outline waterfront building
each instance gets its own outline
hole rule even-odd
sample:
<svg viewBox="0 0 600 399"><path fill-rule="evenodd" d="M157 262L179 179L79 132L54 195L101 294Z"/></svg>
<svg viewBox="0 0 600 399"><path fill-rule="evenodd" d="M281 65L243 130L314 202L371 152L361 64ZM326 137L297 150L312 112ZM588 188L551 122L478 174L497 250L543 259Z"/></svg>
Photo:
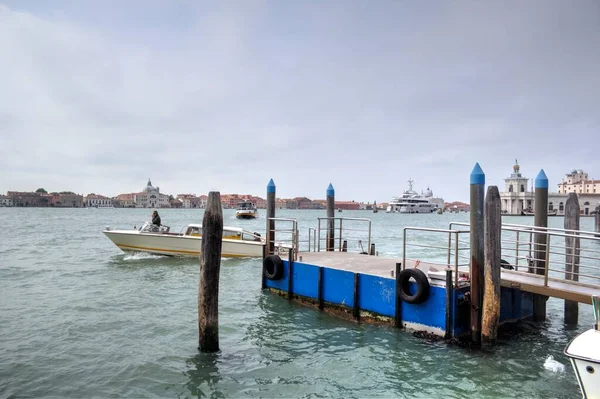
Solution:
<svg viewBox="0 0 600 399"><path fill-rule="evenodd" d="M84 203L86 207L113 207L113 201L112 199L105 196L94 194L96 193L92 193L87 195L84 199Z"/></svg>
<svg viewBox="0 0 600 399"><path fill-rule="evenodd" d="M13 200L11 197L3 195L0 195L0 207L12 207L13 205Z"/></svg>
<svg viewBox="0 0 600 399"><path fill-rule="evenodd" d="M139 208L163 208L170 207L169 196L165 194L160 193L160 190L158 186L156 187L152 186L151 180L149 178L147 185L141 193L135 193L135 206Z"/></svg>
<svg viewBox="0 0 600 399"><path fill-rule="evenodd" d="M512 215L520 215L525 211L533 211L534 207L534 199L535 195L533 191L528 189L529 183L528 185L529 179L523 176L520 172L520 167L518 163L516 159L513 168L513 172L509 177L505 179L505 191L500 193L501 203L501 209L502 213Z"/></svg>
<svg viewBox="0 0 600 399"><path fill-rule="evenodd" d="M130 208L135 207L136 204L135 195L134 193L131 193L127 194L120 194L115 197L115 201L119 207Z"/></svg>
<svg viewBox="0 0 600 399"><path fill-rule="evenodd" d="M573 192L580 194L600 194L600 180L589 179L588 175L589 174L580 169L578 170L574 170L566 175L562 182L558 184L558 194L567 194Z"/></svg>

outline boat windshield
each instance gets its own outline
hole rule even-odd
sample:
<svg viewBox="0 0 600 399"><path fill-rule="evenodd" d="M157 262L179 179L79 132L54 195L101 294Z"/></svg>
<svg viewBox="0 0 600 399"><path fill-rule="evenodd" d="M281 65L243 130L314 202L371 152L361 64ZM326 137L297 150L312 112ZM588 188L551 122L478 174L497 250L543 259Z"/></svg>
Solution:
<svg viewBox="0 0 600 399"><path fill-rule="evenodd" d="M249 202L242 202L238 203L238 209L253 209L253 204Z"/></svg>

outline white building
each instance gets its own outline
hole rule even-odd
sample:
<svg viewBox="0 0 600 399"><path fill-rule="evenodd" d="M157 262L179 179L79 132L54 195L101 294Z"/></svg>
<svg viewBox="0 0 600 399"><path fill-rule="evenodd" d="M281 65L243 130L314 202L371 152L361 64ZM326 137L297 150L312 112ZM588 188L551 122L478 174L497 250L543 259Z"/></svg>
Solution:
<svg viewBox="0 0 600 399"><path fill-rule="evenodd" d="M535 195L533 191L528 191L528 185L529 179L523 176L520 172L520 167L518 163L516 159L511 176L505 179L505 191L500 193L502 213L512 215L521 215L523 211L533 211L534 207L534 199Z"/></svg>
<svg viewBox="0 0 600 399"><path fill-rule="evenodd" d="M13 200L12 198L4 195L0 195L0 207L11 207L14 205Z"/></svg>
<svg viewBox="0 0 600 399"><path fill-rule="evenodd" d="M95 207L102 208L113 207L113 200L110 198L92 193L87 195L84 199L84 205L88 207Z"/></svg>
<svg viewBox="0 0 600 399"><path fill-rule="evenodd" d="M558 184L558 194L567 194L573 192L580 194L600 194L600 180L589 179L587 173L580 169L581 170L574 170L565 177L562 182Z"/></svg>
<svg viewBox="0 0 600 399"><path fill-rule="evenodd" d="M587 174L581 170L574 170L563 179L563 182L558 184L558 192L548 192L548 211L551 212L557 209L557 216L564 216L564 210L568 195L571 191L577 193L581 215L591 215L600 203L600 188L595 188L594 184L600 184L600 181L594 180L589 180ZM509 178L505 179L505 191L500 193L502 212L506 214L517 215L521 215L523 211L534 211L535 195L534 190L528 190L528 179L521 175L518 163L516 163L513 168L514 173Z"/></svg>
<svg viewBox="0 0 600 399"><path fill-rule="evenodd" d="M136 207L145 208L161 208L170 207L170 204L168 195L161 194L158 187L153 187L150 179L149 178L147 185L142 192L135 194L135 199Z"/></svg>

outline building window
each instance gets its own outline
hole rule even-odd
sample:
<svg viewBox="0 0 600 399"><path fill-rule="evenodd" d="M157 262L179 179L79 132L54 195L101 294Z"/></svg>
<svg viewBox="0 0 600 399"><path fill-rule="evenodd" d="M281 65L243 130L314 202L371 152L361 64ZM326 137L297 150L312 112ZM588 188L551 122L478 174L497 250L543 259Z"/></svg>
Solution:
<svg viewBox="0 0 600 399"><path fill-rule="evenodd" d="M509 185L509 190L507 191L512 192L513 192L513 185L511 185L513 184Z"/></svg>
<svg viewBox="0 0 600 399"><path fill-rule="evenodd" d="M561 202L559 204L559 211L562 212L564 211L564 204L565 203Z"/></svg>
<svg viewBox="0 0 600 399"><path fill-rule="evenodd" d="M522 183L521 188L521 192L525 192L525 187Z"/></svg>
<svg viewBox="0 0 600 399"><path fill-rule="evenodd" d="M548 209L549 211L553 211L554 207L553 209L553 202L549 202Z"/></svg>

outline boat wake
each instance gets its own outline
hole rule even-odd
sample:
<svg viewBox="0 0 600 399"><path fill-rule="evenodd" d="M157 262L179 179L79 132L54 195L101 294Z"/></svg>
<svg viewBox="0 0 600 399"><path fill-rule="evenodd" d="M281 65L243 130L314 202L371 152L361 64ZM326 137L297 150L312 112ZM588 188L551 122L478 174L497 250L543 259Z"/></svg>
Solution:
<svg viewBox="0 0 600 399"><path fill-rule="evenodd" d="M163 259L166 257L164 256L149 253L139 252L134 252L132 253L127 253L123 256L123 260L126 261L134 261L152 259Z"/></svg>
<svg viewBox="0 0 600 399"><path fill-rule="evenodd" d="M565 368L565 366L561 363L555 360L554 359L552 355L549 355L547 359L545 360L544 364L544 368L548 370L556 373L560 373L564 372Z"/></svg>

